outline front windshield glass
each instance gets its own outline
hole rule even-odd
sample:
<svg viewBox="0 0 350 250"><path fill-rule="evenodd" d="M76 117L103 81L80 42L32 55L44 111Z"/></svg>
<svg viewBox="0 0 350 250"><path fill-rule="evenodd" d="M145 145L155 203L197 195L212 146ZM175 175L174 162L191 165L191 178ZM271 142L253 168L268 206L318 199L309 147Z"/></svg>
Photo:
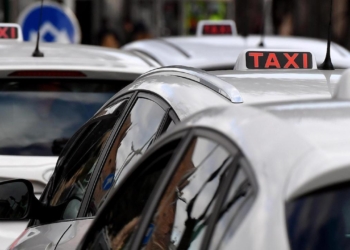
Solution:
<svg viewBox="0 0 350 250"><path fill-rule="evenodd" d="M287 225L291 249L294 250L337 250L350 249L350 184L344 184L335 186L312 193L287 204L286 208L287 216Z"/></svg>
<svg viewBox="0 0 350 250"><path fill-rule="evenodd" d="M0 155L46 156L51 156L55 155L53 145L58 142L66 141L110 98L118 91L125 86L127 82L114 81L60 80L39 80L27 79L29 80L11 81L0 80Z"/></svg>

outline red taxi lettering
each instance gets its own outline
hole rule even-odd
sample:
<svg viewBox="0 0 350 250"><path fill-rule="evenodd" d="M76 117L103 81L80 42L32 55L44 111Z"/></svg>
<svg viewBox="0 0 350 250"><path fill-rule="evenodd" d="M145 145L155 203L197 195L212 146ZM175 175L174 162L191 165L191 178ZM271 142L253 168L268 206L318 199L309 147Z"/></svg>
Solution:
<svg viewBox="0 0 350 250"><path fill-rule="evenodd" d="M11 38L16 38L16 30L13 26L11 29Z"/></svg>
<svg viewBox="0 0 350 250"><path fill-rule="evenodd" d="M246 65L246 69L313 69L312 62L312 54L308 52L293 52L273 51L275 52L269 51L247 51L245 55Z"/></svg>
<svg viewBox="0 0 350 250"><path fill-rule="evenodd" d="M249 55L249 56L254 57L254 67L257 68L259 67L259 57L262 57L263 55L263 53L254 52L250 52Z"/></svg>
<svg viewBox="0 0 350 250"><path fill-rule="evenodd" d="M303 68L306 68L304 69L308 68L308 56L305 52L303 55Z"/></svg>
<svg viewBox="0 0 350 250"><path fill-rule="evenodd" d="M8 38L8 36L6 32L7 32L8 28L6 27L2 27L4 28L0 28L0 38Z"/></svg>
<svg viewBox="0 0 350 250"><path fill-rule="evenodd" d="M221 34L225 34L226 32L226 27L225 26L221 26L220 28L220 32Z"/></svg>
<svg viewBox="0 0 350 250"><path fill-rule="evenodd" d="M270 68L272 67L281 68L280 64L275 53L269 53L268 57L266 61L265 68Z"/></svg>
<svg viewBox="0 0 350 250"><path fill-rule="evenodd" d="M299 67L295 61L299 54L300 53L294 53L293 56L291 56L287 53L284 53L284 55L288 61L285 65L284 68L286 69L291 67L292 66L297 69L298 67L299 69Z"/></svg>
<svg viewBox="0 0 350 250"><path fill-rule="evenodd" d="M210 35L225 35L232 34L232 30L231 26L227 25L204 25L203 28L203 34Z"/></svg>

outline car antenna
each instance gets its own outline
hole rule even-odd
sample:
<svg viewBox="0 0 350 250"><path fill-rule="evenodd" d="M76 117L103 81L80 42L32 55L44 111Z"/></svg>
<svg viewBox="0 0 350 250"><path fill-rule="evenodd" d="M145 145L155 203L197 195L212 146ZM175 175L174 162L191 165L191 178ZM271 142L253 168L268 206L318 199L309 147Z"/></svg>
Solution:
<svg viewBox="0 0 350 250"><path fill-rule="evenodd" d="M43 3L44 0L41 0L41 4L40 13L38 24L38 31L37 36L36 47L32 55L34 57L44 57L44 53L43 53L39 50L40 38L40 29L42 22Z"/></svg>
<svg viewBox="0 0 350 250"><path fill-rule="evenodd" d="M327 47L327 51L326 56L324 62L320 65L320 69L325 70L334 70L334 67L332 63L330 50L331 46L331 42L332 26L332 18L333 0L331 0L330 3L331 3L330 10L330 18L329 23L328 36Z"/></svg>
<svg viewBox="0 0 350 250"><path fill-rule="evenodd" d="M266 6L264 6L263 9L262 20L261 35L261 39L259 45L258 43L258 47L265 47L264 41L265 33L265 26Z"/></svg>

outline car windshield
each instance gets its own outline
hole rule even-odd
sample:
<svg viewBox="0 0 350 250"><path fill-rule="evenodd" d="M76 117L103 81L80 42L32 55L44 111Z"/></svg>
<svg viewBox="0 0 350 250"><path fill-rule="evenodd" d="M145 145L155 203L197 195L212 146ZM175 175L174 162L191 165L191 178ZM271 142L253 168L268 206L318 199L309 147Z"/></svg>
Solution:
<svg viewBox="0 0 350 250"><path fill-rule="evenodd" d="M29 79L17 81L0 80L0 155L44 156L51 156L56 155L52 147L59 142L65 142L110 98L118 91L125 86L129 82L118 81L56 80L38 80Z"/></svg>
<svg viewBox="0 0 350 250"><path fill-rule="evenodd" d="M291 249L294 250L337 250L350 249L350 184L343 184L318 191L298 199L287 204L286 208L287 216L287 223Z"/></svg>

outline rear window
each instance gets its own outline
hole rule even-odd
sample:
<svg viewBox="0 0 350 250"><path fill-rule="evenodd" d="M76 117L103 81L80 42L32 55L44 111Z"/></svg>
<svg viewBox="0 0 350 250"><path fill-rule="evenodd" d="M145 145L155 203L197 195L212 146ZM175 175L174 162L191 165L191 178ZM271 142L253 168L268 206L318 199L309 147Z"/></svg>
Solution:
<svg viewBox="0 0 350 250"><path fill-rule="evenodd" d="M58 80L39 80L28 79L24 80L0 80L0 155L46 156L54 156L52 148L55 142L68 140L106 101L122 88L130 82L124 81Z"/></svg>
<svg viewBox="0 0 350 250"><path fill-rule="evenodd" d="M337 250L350 249L350 184L348 183L320 190L288 203L286 207L287 219L287 225L291 249L294 250Z"/></svg>

